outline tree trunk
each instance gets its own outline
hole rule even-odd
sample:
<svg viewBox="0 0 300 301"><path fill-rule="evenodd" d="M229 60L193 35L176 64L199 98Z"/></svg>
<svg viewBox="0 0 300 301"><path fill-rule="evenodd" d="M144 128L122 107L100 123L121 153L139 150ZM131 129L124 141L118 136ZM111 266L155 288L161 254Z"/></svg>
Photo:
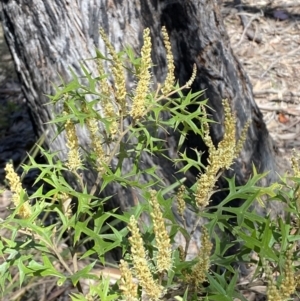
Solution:
<svg viewBox="0 0 300 301"><path fill-rule="evenodd" d="M221 104L222 99L228 99L237 117L238 137L248 118L252 121L245 146L230 174L236 174L237 183L241 184L251 176L253 162L260 173L269 169L268 181L274 180L276 168L272 143L260 112L254 101L251 84L241 65L232 52L220 11L220 7L216 0L126 0L122 1L112 0L78 0L74 1L48 0L2 0L3 9L2 16L5 35L20 77L24 94L33 113L39 134L47 130L47 143L52 151L63 150L62 155L67 151L63 135L52 142L56 128L44 124L53 118L53 107L44 105L49 101L45 94L53 93L52 85L61 83L58 74L66 81L70 80L70 68L80 73L79 62L95 56L95 47L105 54L105 48L99 34L99 28L103 28L117 51L129 44L139 54L142 43L142 30L148 26L151 30L153 46L152 57L155 66L153 71L156 82L162 82L166 74L166 60L161 31L161 27L165 25L170 37L176 68L175 75L182 85L191 77L193 63L197 64L197 76L192 87L193 91L206 90L203 97L209 99L208 105L212 108L211 114L216 123L211 126L211 135L215 143L221 140L224 133L222 123L224 116ZM171 164L162 158L153 158L144 153L144 166L157 165L160 176L168 186L174 181L175 170ZM108 193L118 193L115 202L122 208L134 204L135 192L126 190L118 186L113 186ZM188 150L196 148L205 152L206 148L200 137L189 135L185 143ZM168 138L169 146L169 153L176 153L176 134ZM92 72L97 72L96 62L90 60L84 62ZM194 181L196 174L192 169L189 176L189 184ZM88 143L82 131L80 137L82 145ZM93 174L86 175L93 181Z"/></svg>

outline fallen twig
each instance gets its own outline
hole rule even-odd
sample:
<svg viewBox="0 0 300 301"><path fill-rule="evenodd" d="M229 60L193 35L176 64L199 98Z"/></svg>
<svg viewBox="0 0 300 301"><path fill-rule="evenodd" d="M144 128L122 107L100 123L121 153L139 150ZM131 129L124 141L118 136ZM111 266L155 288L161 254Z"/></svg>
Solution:
<svg viewBox="0 0 300 301"><path fill-rule="evenodd" d="M256 91L253 92L255 96L258 96L266 94L278 94L286 96L293 96L300 97L300 92L284 91L284 92L276 90L271 90L272 89L268 90L264 90Z"/></svg>
<svg viewBox="0 0 300 301"><path fill-rule="evenodd" d="M258 106L260 110L269 111L274 111L295 116L300 116L300 105L290 106L288 107L290 108L284 108L277 105L276 106L272 106L264 104L259 104Z"/></svg>
<svg viewBox="0 0 300 301"><path fill-rule="evenodd" d="M238 14L240 17L244 30L239 42L238 42L237 46L240 45L243 40L245 33L250 41L255 41L256 43L260 43L262 42L262 38L260 34L255 30L251 29L250 26L254 20L258 18L258 15L256 14L252 16L250 20L248 20L247 16L243 10L241 0L234 0L234 4L237 9L239 13Z"/></svg>

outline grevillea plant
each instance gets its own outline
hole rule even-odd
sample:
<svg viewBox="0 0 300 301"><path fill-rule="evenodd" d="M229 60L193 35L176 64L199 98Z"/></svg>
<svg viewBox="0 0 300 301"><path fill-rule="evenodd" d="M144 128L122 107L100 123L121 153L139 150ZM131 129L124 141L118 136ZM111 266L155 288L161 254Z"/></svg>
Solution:
<svg viewBox="0 0 300 301"><path fill-rule="evenodd" d="M234 179L227 179L229 187L226 196L218 205L213 206L209 203L217 189L216 184L225 169L229 169L243 147L250 121L245 126L237 142L236 119L227 100L223 100L224 114L224 137L216 146L210 137L206 101L200 101L201 92L193 92L190 88L197 74L195 65L189 81L182 86L176 84L174 74L175 67L170 43L166 28L161 28L166 50L167 72L165 82L154 86L151 80L151 50L152 46L149 29L144 29L144 45L138 58L129 47L117 54L103 30L99 32L107 48L108 58L98 51L96 58L99 74L92 75L82 63L83 77L78 78L75 74L73 80L58 87L54 96L49 96L52 104L62 104L63 112L52 121L67 140L68 155L65 161L39 146L40 151L47 163L39 164L34 157L29 157L30 164L23 166L24 172L34 169L41 171L35 183L37 188L33 195L28 195L11 163L6 165L6 178L8 186L12 192L12 206L6 219L0 222L2 233L0 243L0 285L3 297L12 300L19 287L29 287L33 281L38 282L43 278L55 280L59 286L71 283L74 287L70 292L71 300L232 300L236 298L246 300L242 292L248 289L239 285L239 272L237 266L255 265L253 277L248 279L249 287L259 278L267 279L268 285L266 292L271 300L284 300L293 295L299 282L296 273L298 266L294 260L298 254L296 243L299 238L299 170L296 157L293 162L295 175L292 187L284 177L280 185L276 183L269 187L261 187L257 184L265 176L257 174L254 167L252 176L245 185L237 187ZM208 163L205 167L201 162L201 154L197 153L197 160L189 158L184 150L175 158L167 158L179 167L179 171L184 174L192 167L200 171L193 187L185 187L183 177L166 189L154 167L144 170L139 169L138 162L144 152L154 155L164 155L164 142L153 129L178 131L179 135L177 150L182 149L189 132L193 132L203 139L208 148ZM104 205L111 197L102 197L101 192L111 183L118 183L124 187L138 189L143 201L124 212L106 211ZM268 202L277 201L285 203L287 208L286 220L276 219L258 215L252 205L263 198ZM122 251L122 259L114 265L120 272L120 277L114 286L106 276L96 271L112 263L106 260L108 254L117 248ZM89 134L91 150L86 151L80 143L76 133L76 127L85 127ZM188 254L194 233L201 223L200 246L192 259ZM93 169L99 174L92 188L85 181L82 171L87 168ZM131 72L136 79L136 86L129 92L126 88L126 72ZM123 162L129 156L134 160L130 171L122 169ZM227 205L234 199L244 200L239 208ZM177 235L182 235L186 241L181 245L175 245ZM77 185L72 186L66 179L66 174L72 175ZM198 106L198 110L192 114L187 110L190 105ZM146 183L140 181L142 174L146 174L150 180ZM192 225L186 211L196 216ZM170 117L166 120L161 119L161 114L167 112ZM238 247L235 253L229 251L234 245ZM226 239L229 232L235 240ZM296 219L294 226L289 222ZM52 215L52 223L47 222Z"/></svg>

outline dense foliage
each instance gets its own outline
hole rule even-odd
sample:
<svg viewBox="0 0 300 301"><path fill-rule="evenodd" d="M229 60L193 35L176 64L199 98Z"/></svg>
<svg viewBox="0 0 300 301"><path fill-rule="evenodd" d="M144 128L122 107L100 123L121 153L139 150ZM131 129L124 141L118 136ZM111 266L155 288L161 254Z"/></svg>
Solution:
<svg viewBox="0 0 300 301"><path fill-rule="evenodd" d="M206 113L205 102L197 100L201 93L190 90L196 71L191 76L191 80L181 87L175 84L173 58L168 36L163 28L169 73L164 83L155 87L151 82L151 42L148 29L144 33L144 45L139 59L129 48L117 54L101 30L101 35L106 44L110 57L106 57L98 51L96 59L99 65L99 74L93 75L82 65L83 77L73 76L73 80L56 88L56 94L50 97L51 102L63 106L63 112L52 121L57 125L58 133L66 135L69 152L65 162L58 159L57 155L38 147L48 163L42 165L30 156L30 164L23 166L24 172L38 168L40 172L36 182L38 188L33 195L28 196L11 164L6 166L7 182L13 194L12 201L14 205L9 216L0 222L0 226L11 234L7 237L0 237L0 252L2 259L0 266L0 286L3 296L10 296L17 288L44 277L56 277L58 286L70 282L76 290L70 296L72 300L174 300L247 300L242 293L255 285L257 279L263 279L267 284L268 300L285 300L295 294L299 279L296 275L299 268L297 260L299 233L299 184L300 172L296 156L293 162L295 177L285 178L269 187L260 187L259 183L264 176L257 173L254 166L252 176L245 185L237 187L234 179L227 179L228 185L227 195L217 206L210 206L210 201L218 189L215 185L223 170L230 168L243 146L249 123L245 128L238 142L236 142L236 120L227 100L222 101L225 114L223 140L215 147L209 135L209 117ZM144 151L156 156L164 154L164 142L157 134L159 130L167 132L171 129L179 132L178 150L182 149L183 143L191 131L202 137L209 149L208 166L201 164L201 154L197 154L197 160L189 159L183 150L173 161L183 173L193 167L199 169L199 176L192 188L185 187L183 178L166 188L154 168L142 170L138 167ZM142 201L126 212L106 211L104 204L110 200L94 194L100 186L100 192L112 182L139 190ZM96 267L108 265L107 254L117 248L121 248L123 257L119 264L121 278L113 285L108 277L94 273ZM273 201L284 202L286 209L285 216L272 219L268 216L260 216L254 209L254 203L259 202L260 206ZM75 127L84 127L88 130L92 152L88 152L79 145ZM194 230L201 225L201 244L197 255L190 259L189 250ZM87 187L81 172L88 167L98 171L98 178L93 187ZM126 90L125 70L135 76L137 83L131 92ZM240 283L241 268L252 266L252 274L245 285ZM188 227L185 213L187 209L197 216L194 225ZM66 181L65 173L72 173L77 182L76 189ZM129 172L123 170L123 162L129 156L134 164ZM185 245L175 246L176 235L182 235L185 239ZM145 184L139 180L143 173L150 175L152 180ZM192 114L187 110L190 104L198 105L199 110ZM243 200L240 207L230 207L231 200ZM55 216L55 222L50 225L44 222L50 214ZM165 111L171 117L165 121L160 116ZM141 219L141 215L149 215L147 219ZM52 189L43 188L45 183ZM88 242L91 246L90 250L86 248ZM110 72L104 72L108 65ZM81 283L88 283L86 288Z"/></svg>

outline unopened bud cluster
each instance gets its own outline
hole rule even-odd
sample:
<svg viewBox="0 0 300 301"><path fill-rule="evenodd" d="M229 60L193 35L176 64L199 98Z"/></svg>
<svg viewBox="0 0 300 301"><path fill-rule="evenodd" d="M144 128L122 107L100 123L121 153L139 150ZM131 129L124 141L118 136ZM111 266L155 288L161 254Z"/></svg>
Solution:
<svg viewBox="0 0 300 301"><path fill-rule="evenodd" d="M277 287L272 274L269 267L266 267L266 272L268 279L268 287L267 292L268 300L278 301L287 300L291 297L291 295L295 293L298 282L294 272L294 270L292 258L292 249L289 249L286 254L286 258L283 273L284 273L283 278L283 279L279 288L279 290Z"/></svg>
<svg viewBox="0 0 300 301"><path fill-rule="evenodd" d="M178 190L177 195L177 208L178 212L182 219L184 219L184 213L186 206L186 204L184 198L185 186L183 185L182 184Z"/></svg>

